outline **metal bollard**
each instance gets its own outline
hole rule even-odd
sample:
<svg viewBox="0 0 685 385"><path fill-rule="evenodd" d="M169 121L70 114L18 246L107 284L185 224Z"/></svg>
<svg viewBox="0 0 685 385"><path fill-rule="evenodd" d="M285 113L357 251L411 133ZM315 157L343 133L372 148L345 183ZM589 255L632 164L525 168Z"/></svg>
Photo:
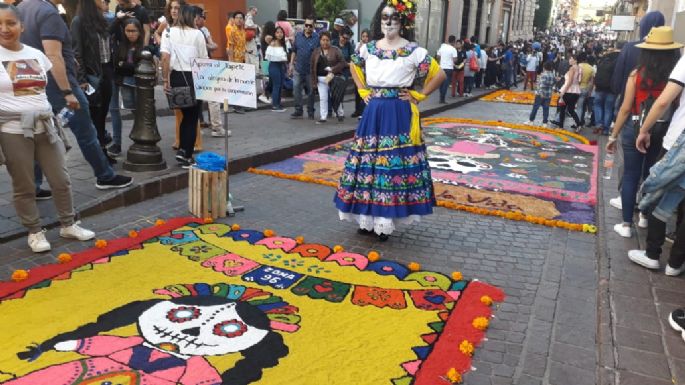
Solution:
<svg viewBox="0 0 685 385"><path fill-rule="evenodd" d="M152 54L148 51L142 51L140 59L135 69L136 93L136 105L133 128L129 138L135 142L128 150L126 160L122 166L126 170L135 172L156 171L163 170L167 168L161 149L156 145L161 139L157 125L154 89L157 79L157 72L152 58Z"/></svg>

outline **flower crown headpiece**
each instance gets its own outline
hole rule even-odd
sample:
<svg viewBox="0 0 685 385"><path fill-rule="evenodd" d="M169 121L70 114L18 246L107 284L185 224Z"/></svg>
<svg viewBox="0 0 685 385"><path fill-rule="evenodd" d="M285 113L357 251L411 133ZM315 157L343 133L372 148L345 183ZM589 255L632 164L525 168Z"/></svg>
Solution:
<svg viewBox="0 0 685 385"><path fill-rule="evenodd" d="M387 0L387 5L394 8L400 15L405 17L407 21L406 29L410 29L413 28L416 17L416 2L412 0Z"/></svg>

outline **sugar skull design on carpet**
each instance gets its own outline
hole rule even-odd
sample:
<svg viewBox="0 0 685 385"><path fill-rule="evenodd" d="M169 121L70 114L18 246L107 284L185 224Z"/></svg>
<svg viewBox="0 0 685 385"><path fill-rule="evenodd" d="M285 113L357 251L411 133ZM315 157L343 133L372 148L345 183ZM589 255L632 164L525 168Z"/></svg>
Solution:
<svg viewBox="0 0 685 385"><path fill-rule="evenodd" d="M28 272L27 281L0 283L2 337L5 349L0 352L0 383L15 385L102 385L299 384L346 384L357 383L401 385L458 383L471 368L471 356L485 335L494 302L502 301L505 295L499 289L476 280L466 281L460 273L444 274L420 270L416 264L402 265L374 252L364 255L280 235L270 231L245 230L235 226L179 218L136 233L136 237L109 241L106 247L75 254L68 263L42 266Z"/></svg>
<svg viewBox="0 0 685 385"><path fill-rule="evenodd" d="M576 230L595 223L594 209L597 190L597 148L588 144L584 138L569 132L522 126L498 122L487 122L459 119L423 119L423 135L427 148L437 200L447 207L466 206L491 212L516 213L528 218L530 222L552 225L564 223L567 228ZM299 155L285 161L267 165L251 171L258 173L337 186L349 149L360 145L349 140ZM360 162L375 162L378 166L403 160L375 158L373 153L366 153ZM390 143L398 139L387 138Z"/></svg>

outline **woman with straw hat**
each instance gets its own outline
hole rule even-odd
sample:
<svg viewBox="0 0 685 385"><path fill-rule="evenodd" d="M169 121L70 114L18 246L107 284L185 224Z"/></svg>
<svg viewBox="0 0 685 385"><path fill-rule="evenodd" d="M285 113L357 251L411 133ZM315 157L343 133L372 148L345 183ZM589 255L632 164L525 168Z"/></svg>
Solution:
<svg viewBox="0 0 685 385"><path fill-rule="evenodd" d="M643 43L636 45L641 50L637 68L630 75L626 83L624 98L606 148L608 152L613 153L616 147L616 141L620 133L624 162L623 182L621 188L621 196L623 216L623 222L615 225L614 229L620 236L628 238L632 236L632 229L634 210L638 188L640 181L648 176L649 170L659 157L661 144L670 120L670 114L661 117L651 134L651 140L655 145L645 152L640 152L636 146L636 139L640 125L656 100L663 92L669 80L668 75L676 65L680 55L679 50L684 45L674 42L672 27L653 27ZM640 226L646 228L645 217L640 213Z"/></svg>

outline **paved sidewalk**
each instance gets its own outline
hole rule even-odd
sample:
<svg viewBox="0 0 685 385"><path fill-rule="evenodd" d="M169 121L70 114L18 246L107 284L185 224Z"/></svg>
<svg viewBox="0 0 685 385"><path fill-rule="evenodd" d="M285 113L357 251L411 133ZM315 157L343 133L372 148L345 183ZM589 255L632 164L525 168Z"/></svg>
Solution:
<svg viewBox="0 0 685 385"><path fill-rule="evenodd" d="M356 119L348 118L354 109L354 99L350 93L344 103L346 118L342 124L331 118L326 125L316 125L313 120L290 120L291 109L282 113L271 112L268 105L259 104L260 110L243 114L229 114L229 128L232 132L229 142L229 158L231 162L231 173L243 171L248 168L284 159L343 139L352 135L357 123ZM167 163L167 170L156 172L133 173L123 170L124 153L115 167L117 172L134 177L134 185L127 189L102 191L95 189L95 180L92 170L83 157L73 137L74 148L69 152L67 165L72 182L75 205L81 216L87 216L148 199L187 187L187 171L180 168L174 158L176 152L172 149L175 133L175 119L166 107L167 103L158 87L156 91L157 123L162 139L158 144ZM12 188L10 179L5 168L0 168L0 242L26 235L26 231L17 218L12 201ZM421 105L423 116L427 116L476 99L487 91L480 91L471 98L450 98L447 105L438 104L438 94L432 95L430 99ZM49 228L56 226L57 216L52 200L39 202L43 225ZM209 130L203 130L203 149L224 155L224 138L212 138ZM122 147L126 149L133 143L128 137L134 120L124 120L123 129L124 142ZM47 181L42 187L48 188Z"/></svg>

